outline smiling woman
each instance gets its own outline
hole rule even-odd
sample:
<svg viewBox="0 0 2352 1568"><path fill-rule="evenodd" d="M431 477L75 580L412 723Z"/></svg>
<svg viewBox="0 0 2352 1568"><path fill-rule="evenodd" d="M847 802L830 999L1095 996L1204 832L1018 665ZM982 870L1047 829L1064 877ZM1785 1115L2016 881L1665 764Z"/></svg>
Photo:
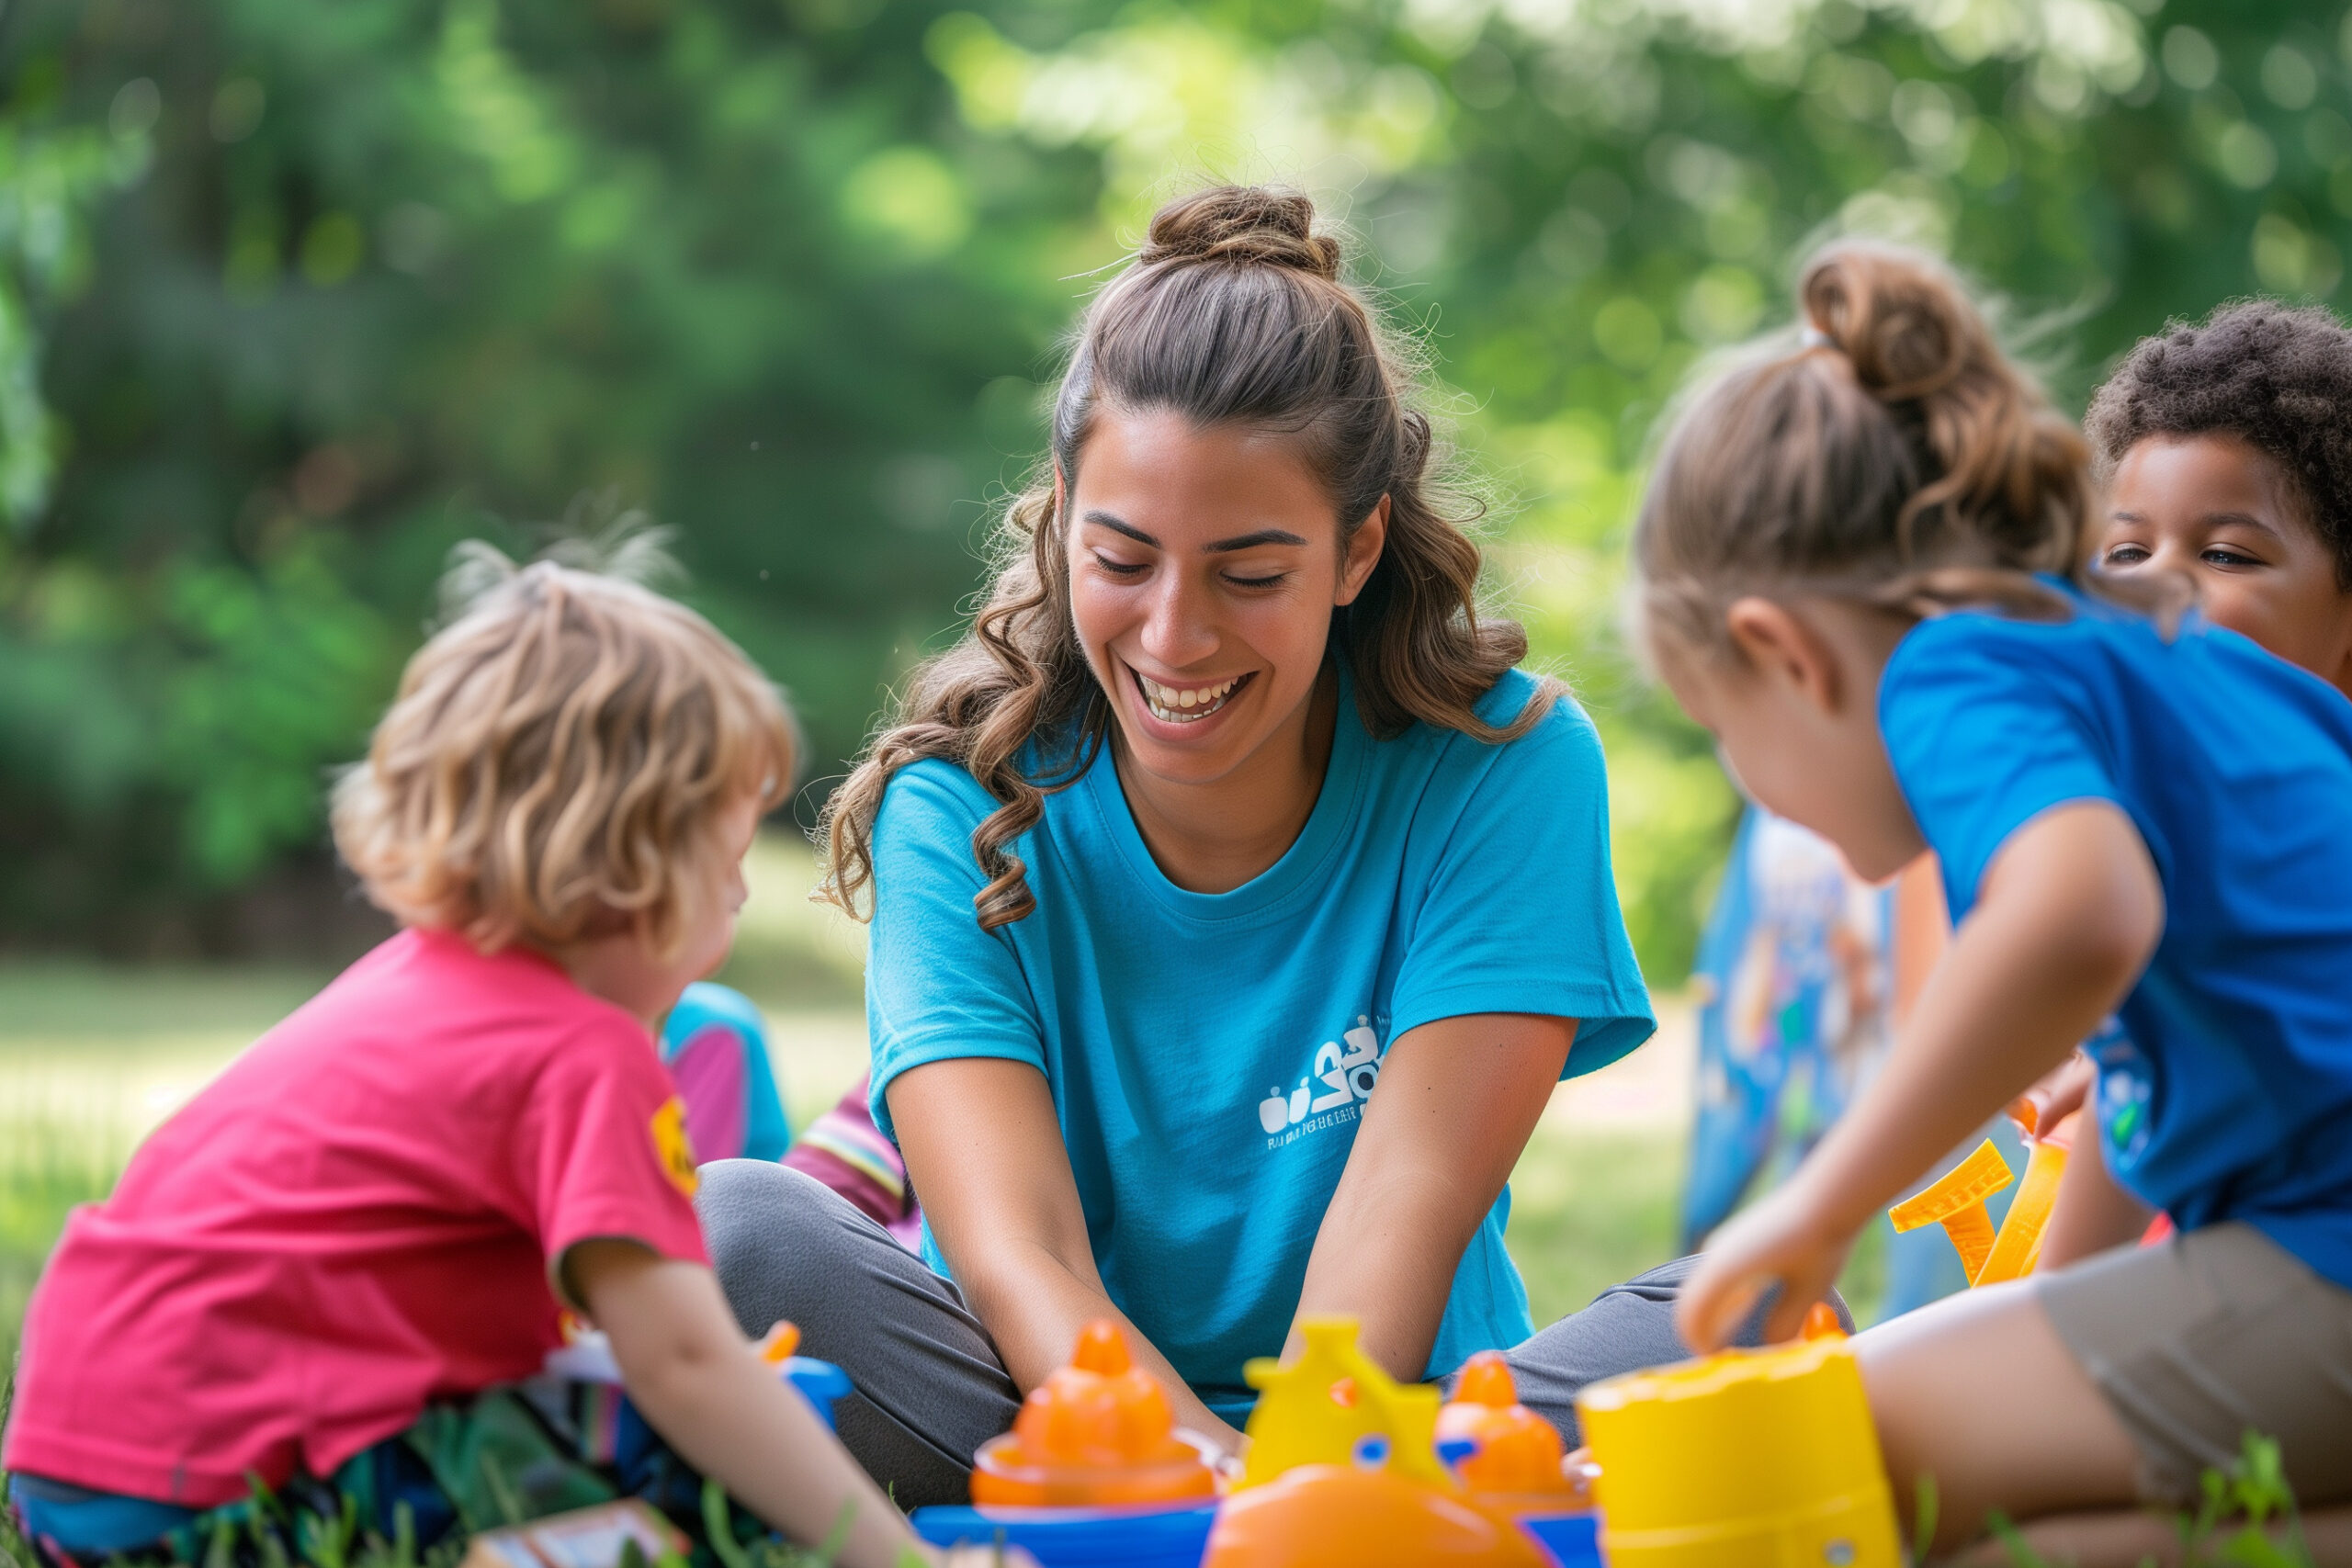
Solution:
<svg viewBox="0 0 2352 1568"><path fill-rule="evenodd" d="M1526 1402L1571 1427L1570 1396L1586 1378L1674 1357L1668 1278L1537 1334L1503 1240L1509 1174L1557 1080L1622 1057L1654 1028L1612 892L1601 755L1590 724L1560 686L1513 669L1527 646L1517 624L1480 614L1478 551L1432 471L1435 444L1405 355L1341 274L1340 248L1296 194L1220 188L1164 208L1138 257L1094 301L1076 339L1038 480L1009 511L997 577L967 639L915 673L902 708L836 798L829 826L833 895L873 916L868 991L874 1119L900 1146L927 1217L922 1260L795 1172L741 1162L706 1168L700 1213L740 1320L790 1316L857 1384L842 1436L903 1503L960 1499L974 1447L1000 1431L1092 1319L1115 1318L1187 1427L1232 1450L1252 1400L1243 1363L1283 1351L1304 1315L1353 1314L1367 1349L1401 1378L1444 1378L1477 1350L1510 1348Z"/></svg>

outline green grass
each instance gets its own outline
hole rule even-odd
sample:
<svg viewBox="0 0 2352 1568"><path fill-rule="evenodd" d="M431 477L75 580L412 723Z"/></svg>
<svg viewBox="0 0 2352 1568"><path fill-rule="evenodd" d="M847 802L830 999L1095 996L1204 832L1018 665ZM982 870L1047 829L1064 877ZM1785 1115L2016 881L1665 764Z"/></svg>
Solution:
<svg viewBox="0 0 2352 1568"><path fill-rule="evenodd" d="M1541 1125L1515 1171L1508 1245L1525 1279L1533 1321L1541 1326L1588 1304L1600 1291L1671 1258L1682 1162L1682 1135L1679 1130L1605 1131Z"/></svg>

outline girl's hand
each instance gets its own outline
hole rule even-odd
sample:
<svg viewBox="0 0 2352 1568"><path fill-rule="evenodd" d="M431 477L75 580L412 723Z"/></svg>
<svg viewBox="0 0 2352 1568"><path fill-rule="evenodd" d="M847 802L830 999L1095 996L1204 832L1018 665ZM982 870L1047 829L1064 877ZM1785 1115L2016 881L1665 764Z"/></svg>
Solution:
<svg viewBox="0 0 2352 1568"><path fill-rule="evenodd" d="M2067 1115L2082 1108L2097 1077L2097 1066L2090 1056L2079 1047L2059 1066L2045 1076L2011 1103L2006 1112L2030 1135L2045 1136Z"/></svg>
<svg viewBox="0 0 2352 1568"><path fill-rule="evenodd" d="M1823 1206L1811 1198L1804 1172L1738 1214L1715 1234L1698 1268L1679 1291L1675 1325L1683 1340L1697 1353L1709 1353L1725 1344L1766 1290L1777 1281L1782 1290L1764 1325L1764 1341L1773 1343L1796 1337L1813 1303L1827 1297L1852 1246L1854 1233L1840 1235L1824 1220Z"/></svg>

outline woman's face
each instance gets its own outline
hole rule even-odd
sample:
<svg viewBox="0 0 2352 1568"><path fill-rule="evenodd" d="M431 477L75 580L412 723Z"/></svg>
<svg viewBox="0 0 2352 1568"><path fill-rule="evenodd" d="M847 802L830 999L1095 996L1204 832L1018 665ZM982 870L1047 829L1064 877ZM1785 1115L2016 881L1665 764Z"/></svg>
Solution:
<svg viewBox="0 0 2352 1568"><path fill-rule="evenodd" d="M1199 427L1178 412L1102 410L1082 446L1069 506L1069 570L1075 629L1095 676L1108 694L1132 762L1168 783L1210 784L1228 775L1287 725L1301 724L1325 657L1332 610L1355 599L1377 561L1385 532L1385 501L1343 549L1331 499L1283 437L1231 426Z"/></svg>
<svg viewBox="0 0 2352 1568"><path fill-rule="evenodd" d="M2304 515L2275 463L2249 444L2232 435L2143 438L2128 451L2113 476L2110 513L2098 557L2103 570L2120 576L2144 570L2175 570L2195 582L2206 618L2245 635L2276 654L2352 692L2352 597L2339 588L2334 554Z"/></svg>

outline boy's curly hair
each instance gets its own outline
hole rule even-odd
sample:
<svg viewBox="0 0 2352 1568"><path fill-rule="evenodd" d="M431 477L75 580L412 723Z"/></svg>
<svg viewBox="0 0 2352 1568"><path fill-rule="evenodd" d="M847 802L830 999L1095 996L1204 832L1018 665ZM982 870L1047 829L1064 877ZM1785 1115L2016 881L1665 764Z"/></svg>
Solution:
<svg viewBox="0 0 2352 1568"><path fill-rule="evenodd" d="M395 701L376 729L368 756L344 773L334 793L334 841L372 900L406 925L456 930L486 953L516 942L552 949L638 919L666 955L681 938L681 912L727 868L713 829L726 805L749 794L771 808L787 793L797 745L782 696L741 652L699 615L633 581L548 559L519 569L485 545L460 546L443 588L447 623L409 662Z"/></svg>
<svg viewBox="0 0 2352 1568"><path fill-rule="evenodd" d="M2245 441L2276 464L2307 518L2334 554L2338 589L2352 592L2352 333L2324 307L2290 308L2265 299L2222 305L2201 323L2175 322L2163 333L2142 340L2094 396L2085 420L2102 477L2109 476L2134 445L2150 436L2232 435Z"/></svg>

